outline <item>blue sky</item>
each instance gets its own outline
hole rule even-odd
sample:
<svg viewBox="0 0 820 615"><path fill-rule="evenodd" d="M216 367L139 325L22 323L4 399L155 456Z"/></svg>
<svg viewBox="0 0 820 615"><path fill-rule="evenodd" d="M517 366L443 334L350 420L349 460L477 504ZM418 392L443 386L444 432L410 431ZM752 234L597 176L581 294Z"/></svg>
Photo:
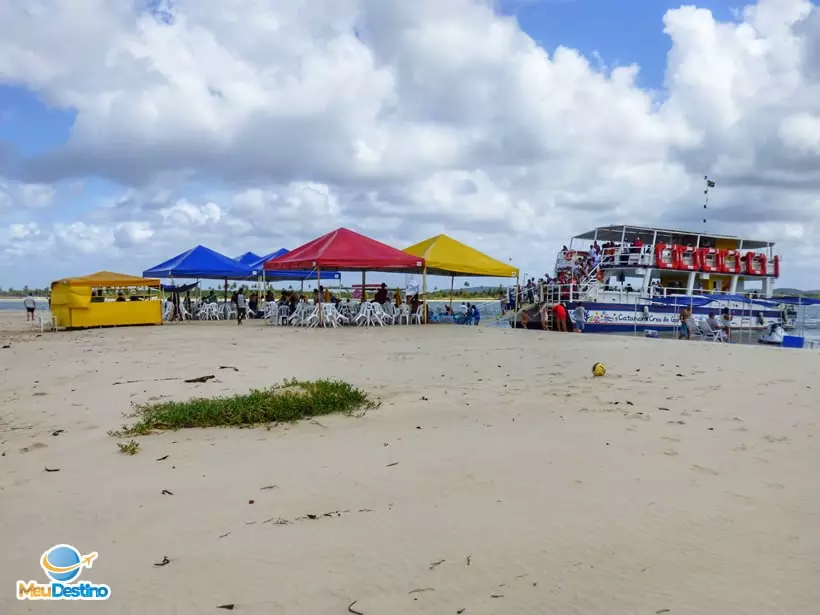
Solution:
<svg viewBox="0 0 820 615"><path fill-rule="evenodd" d="M606 66L637 64L641 67L639 83L643 88L662 89L667 52L670 47L670 41L663 31L663 17L667 10L690 4L711 10L717 20L728 20L732 19L732 9L739 3L716 0L699 0L691 2L668 0L628 0L619 2L615 0L502 0L505 10L516 15L523 29L543 47L549 51L560 45L577 49L590 59L598 53Z"/></svg>
<svg viewBox="0 0 820 615"><path fill-rule="evenodd" d="M599 57L606 66L637 64L642 68L638 80L641 87L662 90L666 55L671 44L663 31L662 19L665 12L682 4L671 0L634 0L622 3L609 0L501 0L501 11L516 16L522 28L550 53L559 45L577 49L589 58ZM68 138L75 115L71 110L51 107L34 92L17 86L0 84L0 143L26 157L41 154L64 143ZM57 185L56 207L52 219L58 221L69 221L77 218L103 201L122 192L122 187L98 178L82 178L82 184L62 182ZM699 0L697 6L711 9L718 19L730 19L733 3L715 0Z"/></svg>
<svg viewBox="0 0 820 615"><path fill-rule="evenodd" d="M488 30L488 12L460 0L458 20L433 3L365 2L367 18L387 35L366 40L375 67L351 67L351 79L362 80L355 103L327 75L342 67L324 38L356 21L344 15L303 15L285 3L248 3L236 19L225 19L216 3L186 4L186 20L159 20L178 25L169 37L129 18L129 0L96 6L101 21L65 5L54 5L42 28L34 27L25 9L13 8L19 22L6 25L0 51L14 80L0 78L0 246L10 258L0 263L0 286L20 283L24 271L14 259L42 249L36 284L89 267L148 267L199 242L232 253L288 248L339 225L348 225L395 243L415 243L425 233L446 232L536 276L551 268L556 248L591 225L622 222L686 226L699 210L701 170L714 168L722 156L744 154L741 164L760 164L733 183L721 182L712 207L724 215L715 231L771 237L780 247L799 242L807 255L816 218L811 194L781 182L782 172L793 172L795 145L807 156L799 170L816 168L805 122L815 116L813 98L788 94L763 110L742 95L744 88L783 90L765 57L757 65L737 32L742 5L720 0L696 0L725 26L718 29L705 12L674 11L675 50L667 115L652 102L663 99L668 54L674 43L664 32L663 15L685 4L671 0L492 0L553 58L530 53L506 22ZM293 109L277 110L256 139L252 97L263 91L273 101L282 88L266 71L269 66L300 67L312 43L325 51L315 68L327 91L324 111L298 127L312 146L295 150L277 122L300 116L302 103L318 94L307 86L292 98ZM369 139L387 129L400 136L389 142L395 165L363 172L351 161L334 158L349 147L345 130L327 131L346 122ZM213 117L208 95L198 98L197 87L210 66L181 62L201 42L200 31L208 31L221 51L209 59L222 62L208 76L249 95L230 98ZM52 107L41 93L18 84L45 84L59 99L81 101L84 131L69 153L34 166L18 164L59 150L68 141L76 115L73 109ZM754 36L769 37L763 48L789 50L790 33L770 22L783 19L782 5L794 15L802 0L746 0L765 3L769 21ZM290 23L294 38L272 46L255 11L267 11ZM639 65L636 85L601 79L594 69ZM393 44L420 22L433 33L425 49ZM408 119L432 137L410 145L398 125ZM388 66L398 101L379 90L381 62ZM593 71L567 55L552 57L557 47L576 49L590 61ZM786 135L792 144L773 154L766 135ZM718 71L701 80L702 57L714 57ZM388 113L372 121L356 111L375 104ZM50 187L25 185L58 177L50 207L45 205ZM503 31L482 58L480 36ZM721 126L722 117L739 110L745 124ZM120 185L111 176L139 182L151 176L151 187ZM263 217L284 209L291 227ZM147 47L116 55L136 37ZM795 64L788 74L811 80L804 67ZM78 258L56 263L46 249ZM245 38L265 41L261 49L245 48ZM651 203L631 202L636 193L657 200ZM697 144L699 134L715 135L712 143ZM327 188L327 194L302 185L310 181ZM503 91L478 102L472 95ZM71 177L80 168L99 175ZM784 203L782 212L772 212L770 202ZM144 6L158 6L160 0L140 0ZM110 111L109 94L121 103ZM67 43L50 32L65 32ZM423 228L414 225L421 209ZM289 166L307 175L288 174Z"/></svg>

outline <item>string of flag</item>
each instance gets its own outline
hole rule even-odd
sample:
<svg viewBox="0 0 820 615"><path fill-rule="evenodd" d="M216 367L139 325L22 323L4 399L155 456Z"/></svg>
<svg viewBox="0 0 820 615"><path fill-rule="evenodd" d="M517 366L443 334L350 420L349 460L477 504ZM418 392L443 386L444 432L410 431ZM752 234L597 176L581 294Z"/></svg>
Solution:
<svg viewBox="0 0 820 615"><path fill-rule="evenodd" d="M707 214L709 198L709 189L716 186L715 182L709 179L708 176L704 176L705 185L704 194L704 201L703 210L704 208L703 217L703 223L706 224L707 222Z"/></svg>

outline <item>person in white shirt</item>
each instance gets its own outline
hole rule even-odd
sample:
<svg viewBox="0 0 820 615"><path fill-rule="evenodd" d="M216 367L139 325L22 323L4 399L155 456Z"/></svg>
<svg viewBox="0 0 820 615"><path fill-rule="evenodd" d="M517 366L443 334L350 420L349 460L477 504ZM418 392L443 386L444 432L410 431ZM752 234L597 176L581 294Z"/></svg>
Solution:
<svg viewBox="0 0 820 615"><path fill-rule="evenodd" d="M576 332L580 333L584 333L584 328L587 317L587 313L582 303L578 303L576 307L573 312L574 320L574 325Z"/></svg>
<svg viewBox="0 0 820 615"><path fill-rule="evenodd" d="M27 316L27 321L31 320L31 321L35 320L36 301L33 296L29 293L24 300L24 306L26 310Z"/></svg>
<svg viewBox="0 0 820 615"><path fill-rule="evenodd" d="M237 317L238 325L241 325L246 315L246 303L244 293L244 289L240 288L237 294L236 302L237 308Z"/></svg>

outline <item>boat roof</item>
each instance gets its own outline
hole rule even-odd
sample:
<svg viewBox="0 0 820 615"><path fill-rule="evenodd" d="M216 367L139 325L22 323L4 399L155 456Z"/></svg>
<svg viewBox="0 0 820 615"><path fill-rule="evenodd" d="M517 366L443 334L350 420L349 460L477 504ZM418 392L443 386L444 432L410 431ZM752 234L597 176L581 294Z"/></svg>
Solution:
<svg viewBox="0 0 820 615"><path fill-rule="evenodd" d="M626 241L631 242L640 237L645 241L650 241L657 232L657 241L665 243L689 243L694 244L698 238L716 240L727 240L742 241L742 249L753 249L767 248L773 246L774 242L746 239L736 236L702 232L659 228L643 226L619 225L610 225L597 228L587 232L574 236L573 239L578 239L604 241Z"/></svg>

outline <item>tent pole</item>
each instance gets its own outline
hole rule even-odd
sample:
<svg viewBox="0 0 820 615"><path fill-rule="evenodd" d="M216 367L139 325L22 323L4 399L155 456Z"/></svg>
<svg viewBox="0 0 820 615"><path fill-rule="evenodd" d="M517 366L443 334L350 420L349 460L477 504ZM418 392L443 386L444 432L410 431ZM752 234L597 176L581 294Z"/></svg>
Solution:
<svg viewBox="0 0 820 615"><path fill-rule="evenodd" d="M423 300L422 304L423 306L423 320L424 324L428 324L427 319L427 269L426 264L423 270L423 282L422 286Z"/></svg>
<svg viewBox="0 0 820 615"><path fill-rule="evenodd" d="M317 289L320 292L317 292L319 313L319 327L324 327L323 312L323 307L322 303L324 299L322 291L319 282L321 279L321 270L320 266L317 266L316 274L317 278Z"/></svg>
<svg viewBox="0 0 820 615"><path fill-rule="evenodd" d="M452 306L453 301L454 283L454 276L451 276L450 301L449 299L450 311L451 315L453 313Z"/></svg>
<svg viewBox="0 0 820 615"><path fill-rule="evenodd" d="M362 306L366 301L366 292L365 288L366 286L366 272L362 271L361 295L361 299L360 299Z"/></svg>
<svg viewBox="0 0 820 615"><path fill-rule="evenodd" d="M516 277L515 298L514 305L513 324L513 328L517 328L517 317L519 301L520 287L520 277L518 274Z"/></svg>

